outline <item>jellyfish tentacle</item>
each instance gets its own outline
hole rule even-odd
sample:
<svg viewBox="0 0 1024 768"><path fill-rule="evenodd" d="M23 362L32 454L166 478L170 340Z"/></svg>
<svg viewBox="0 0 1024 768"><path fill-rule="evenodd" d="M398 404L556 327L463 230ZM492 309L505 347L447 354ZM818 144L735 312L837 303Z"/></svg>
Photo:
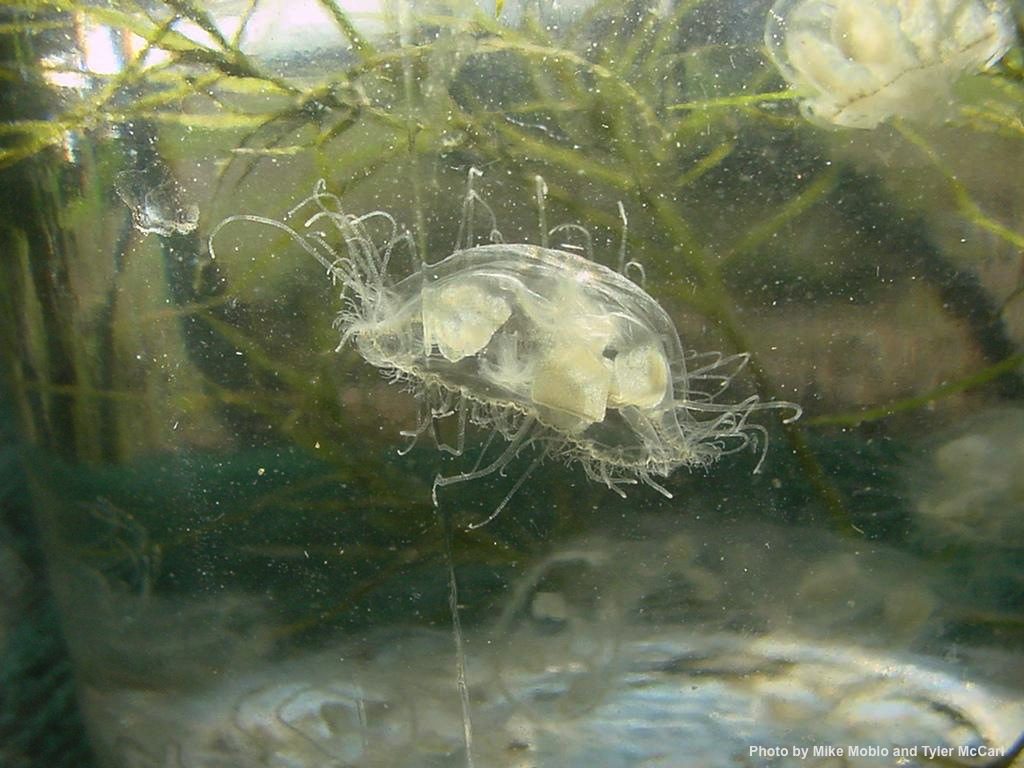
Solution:
<svg viewBox="0 0 1024 768"><path fill-rule="evenodd" d="M628 278L631 269L636 271L639 276L639 280L633 280L642 288L646 288L646 271L642 264L635 260L629 260L624 265L622 274Z"/></svg>
<svg viewBox="0 0 1024 768"><path fill-rule="evenodd" d="M620 246L618 261L618 273L626 277L627 261L627 246L628 220L624 205L621 201L617 201L617 205L622 223L622 228Z"/></svg>
<svg viewBox="0 0 1024 768"><path fill-rule="evenodd" d="M417 398L420 402L417 417L417 423L414 429L410 430L401 430L399 434L403 437L410 438L410 442L405 447L398 449L398 455L403 456L407 455L415 446L418 442L419 438L431 427L433 420L430 411L429 404L424 403L425 398Z"/></svg>
<svg viewBox="0 0 1024 768"><path fill-rule="evenodd" d="M390 234L382 251L377 251L378 263L375 268L381 277L382 282L386 280L392 255L397 247L404 244L409 250L414 272L420 271L422 266L416 246L415 239L410 231L406 228L399 234L399 225L392 215L384 211L373 211L353 220L352 224L362 228L363 223L378 218L383 218L390 226Z"/></svg>
<svg viewBox="0 0 1024 768"><path fill-rule="evenodd" d="M646 485L650 487L667 499L671 499L675 496L663 486L654 480L648 471L644 470L639 473L640 480Z"/></svg>
<svg viewBox="0 0 1024 768"><path fill-rule="evenodd" d="M759 458L757 463L752 474L760 474L762 468L767 456L767 451L769 439L767 430L763 425L757 424L749 424L744 428L749 432L753 432L760 435L763 438ZM756 435L750 442L756 451L757 445Z"/></svg>
<svg viewBox="0 0 1024 768"><path fill-rule="evenodd" d="M791 411L792 415L786 417L781 421L786 425L797 420L802 416L803 410L798 404L787 401L763 401L756 396L752 396L737 404L720 403L709 400L695 400L690 398L675 401L675 407L679 410L690 412L730 414L743 414L743 424L750 413L771 410L786 410ZM719 422L721 418L706 425L712 427Z"/></svg>
<svg viewBox="0 0 1024 768"><path fill-rule="evenodd" d="M463 200L461 217L455 245L456 250L472 246L472 210L475 193L473 189L473 178L481 176L483 172L474 166L469 169L467 176L467 187L466 194Z"/></svg>
<svg viewBox="0 0 1024 768"><path fill-rule="evenodd" d="M609 474L607 465L603 463L593 463L585 460L582 465L585 474L590 480L601 483L618 495L623 499L627 498L627 493L619 486L628 485L635 485L639 482L634 477L614 477Z"/></svg>
<svg viewBox="0 0 1024 768"><path fill-rule="evenodd" d="M335 274L335 265L315 248L306 237L290 226L282 222L265 217L251 214L239 214L225 218L215 227L208 237L208 248L212 258L216 258L213 242L216 237L225 226L238 221L246 221L261 224L282 230L290 236L305 250L327 269L329 274Z"/></svg>
<svg viewBox="0 0 1024 768"><path fill-rule="evenodd" d="M376 284L381 284L384 274L379 253L362 225L364 221L379 217L383 217L390 221L394 232L398 226L391 216L383 211L375 211L356 217L345 214L339 197L326 191L326 182L322 179L317 182L312 194L289 210L285 217L287 219L296 215L300 210L311 202L316 204L319 210L306 219L302 226L307 230L323 219L329 220L342 235L357 267Z"/></svg>
<svg viewBox="0 0 1024 768"><path fill-rule="evenodd" d="M752 403L749 399L738 404L720 403L708 400L697 400L689 399L676 401L675 405L677 409L687 412L712 413L718 413L727 416L740 412L754 405L760 405L759 401L755 396ZM714 422L707 422L706 426L713 426L718 420Z"/></svg>
<svg viewBox="0 0 1024 768"><path fill-rule="evenodd" d="M706 393L694 392L705 395L709 399L713 399L726 390L734 378L746 367L750 359L749 353L740 353L727 356L716 352L693 356L690 360L704 363L700 366L688 372L687 377L688 382L692 384L696 381L713 382L717 385L717 390L713 393ZM704 358L708 358L708 362L704 362Z"/></svg>
<svg viewBox="0 0 1024 768"><path fill-rule="evenodd" d="M431 433L434 439L436 447L441 451L455 457L461 457L464 453L468 411L465 399L461 399L456 411L458 415L456 442L453 447L440 439L436 426L439 419L451 413L433 413L431 420Z"/></svg>
<svg viewBox="0 0 1024 768"><path fill-rule="evenodd" d="M462 215L456 242L456 250L472 248L475 243L475 233L474 228L475 218L475 205L481 206L487 214L490 221L490 230L488 238L491 243L503 243L503 238L497 226L497 218L492 208L474 188L473 183L474 178L482 177L483 172L475 167L470 167L467 177L467 188L462 207Z"/></svg>
<svg viewBox="0 0 1024 768"><path fill-rule="evenodd" d="M548 232L546 218L546 196L548 192L548 187L543 177L538 174L535 177L535 194L538 207L539 228L541 240L541 247L548 248L548 239L551 232Z"/></svg>
<svg viewBox="0 0 1024 768"><path fill-rule="evenodd" d="M584 251L587 259L594 262L594 256L593 239L589 230L585 227L577 223L563 223L549 230L548 235L554 235L559 232L564 231L574 231L582 234L584 241ZM575 249L579 246L573 246Z"/></svg>
<svg viewBox="0 0 1024 768"><path fill-rule="evenodd" d="M485 457L496 435L500 434L499 430L495 429L492 429L485 440L485 441L471 470L474 472L478 470L482 464Z"/></svg>
<svg viewBox="0 0 1024 768"><path fill-rule="evenodd" d="M475 523L471 523L466 526L468 530L476 530L485 526L492 522L496 518L548 454L548 450L546 446L540 450L512 487L490 515L482 521Z"/></svg>
<svg viewBox="0 0 1024 768"><path fill-rule="evenodd" d="M423 271L423 261L418 251L414 236L410 230L404 229L402 234L398 235L390 242L386 248L382 263L382 272L386 274L393 253L396 248L403 245L408 248L409 255L412 266L412 273L418 273Z"/></svg>
<svg viewBox="0 0 1024 768"><path fill-rule="evenodd" d="M523 421L519 428L502 453L490 464L480 469L448 476L436 475L432 490L432 499L435 506L437 506L437 492L438 488L479 479L487 476L501 469L513 458L535 424L535 418L527 417Z"/></svg>

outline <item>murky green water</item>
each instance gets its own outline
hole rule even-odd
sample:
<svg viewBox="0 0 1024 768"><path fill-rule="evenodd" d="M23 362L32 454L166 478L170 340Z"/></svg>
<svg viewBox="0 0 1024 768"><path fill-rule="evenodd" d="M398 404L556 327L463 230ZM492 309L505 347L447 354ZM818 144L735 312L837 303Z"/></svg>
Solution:
<svg viewBox="0 0 1024 768"><path fill-rule="evenodd" d="M4 9L0 34L7 70L0 149L4 389L95 756L101 766L766 766L985 765L1009 752L1024 724L1024 381L1024 135L1019 3L780 2L544 3L175 3L26 5ZM525 274L530 255L444 282L428 268L457 249L496 242L554 248L556 268ZM639 315L594 298L595 283L643 293ZM404 278L419 292L415 310L370 300ZM367 340L404 340L402 366ZM496 471L469 482L436 483L490 467Z"/></svg>

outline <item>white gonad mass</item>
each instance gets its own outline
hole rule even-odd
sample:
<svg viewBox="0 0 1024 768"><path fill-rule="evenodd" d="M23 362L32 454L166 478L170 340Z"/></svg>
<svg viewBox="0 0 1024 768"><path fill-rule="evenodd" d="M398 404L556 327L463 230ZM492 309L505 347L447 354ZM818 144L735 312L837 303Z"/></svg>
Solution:
<svg viewBox="0 0 1024 768"><path fill-rule="evenodd" d="M873 128L893 115L926 121L946 116L954 82L963 74L976 72L998 62L1014 41L1016 32L1011 12L1002 0L779 0L769 14L765 36L766 45L776 65L801 98L804 115L817 122L856 128Z"/></svg>

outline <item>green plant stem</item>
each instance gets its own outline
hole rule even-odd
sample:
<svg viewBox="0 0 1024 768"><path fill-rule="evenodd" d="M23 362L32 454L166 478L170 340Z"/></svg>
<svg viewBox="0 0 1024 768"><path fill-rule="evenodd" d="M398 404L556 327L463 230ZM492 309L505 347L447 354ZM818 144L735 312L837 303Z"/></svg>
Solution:
<svg viewBox="0 0 1024 768"><path fill-rule="evenodd" d="M977 388L1014 371L1024 365L1024 353L1014 355L971 375L957 381L944 384L923 394L854 412L820 416L807 421L806 426L811 427L832 426L855 427L865 423L876 421L923 407L949 396Z"/></svg>
<svg viewBox="0 0 1024 768"><path fill-rule="evenodd" d="M929 142L918 132L902 121L897 121L895 125L900 134L929 158L938 171L947 179L953 191L957 205L962 215L973 224L994 234L1018 249L1024 251L1024 235L989 217L972 198L966 187Z"/></svg>
<svg viewBox="0 0 1024 768"><path fill-rule="evenodd" d="M763 103L782 101L793 101L796 97L796 93L790 89L776 92L745 94L739 94L692 102L681 103L669 106L667 110L674 111L709 110L749 106L756 106Z"/></svg>
<svg viewBox="0 0 1024 768"><path fill-rule="evenodd" d="M721 257L723 262L727 262L739 254L751 252L778 232L787 224L821 201L834 190L839 174L837 167L832 167L820 174L799 193L790 199L765 221L754 224L747 229L743 236L728 252Z"/></svg>
<svg viewBox="0 0 1024 768"><path fill-rule="evenodd" d="M655 189L647 179L641 186L647 201L676 245L675 250L700 283L696 298L708 319L715 323L733 349L750 352L749 368L759 394L767 400L773 400L777 389L753 352L754 348L732 308L732 302L717 265L698 242L691 227L668 200L650 190ZM807 442L799 426L795 424L784 424L786 438L812 486L820 496L835 526L841 531L848 534L856 532L841 495L829 479Z"/></svg>
<svg viewBox="0 0 1024 768"><path fill-rule="evenodd" d="M376 49L365 37L360 34L345 12L335 0L318 0L321 6L328 11L343 34L356 51L361 60L365 60L376 54Z"/></svg>
<svg viewBox="0 0 1024 768"><path fill-rule="evenodd" d="M798 424L784 422L782 426L788 442L807 479L821 498L836 530L848 535L862 535L852 521L841 494L829 478L808 443L802 429ZM710 314L733 349L749 350L753 348L738 320L725 304L719 304L719 310ZM748 369L753 377L758 392L768 400L773 400L777 390L755 354L751 353Z"/></svg>
<svg viewBox="0 0 1024 768"><path fill-rule="evenodd" d="M691 186L707 173L717 167L732 153L736 146L736 142L731 139L720 144L677 178L673 185L676 190Z"/></svg>

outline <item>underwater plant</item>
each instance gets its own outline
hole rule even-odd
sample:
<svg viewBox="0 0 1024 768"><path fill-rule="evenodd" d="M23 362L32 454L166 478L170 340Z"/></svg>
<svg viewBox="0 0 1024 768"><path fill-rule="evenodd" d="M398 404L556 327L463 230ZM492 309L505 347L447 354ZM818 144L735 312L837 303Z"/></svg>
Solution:
<svg viewBox="0 0 1024 768"><path fill-rule="evenodd" d="M811 93L784 88L761 44L767 3L693 1L482 4L467 0L384 3L378 20L333 0L198 4L189 2L84 4L30 2L25 38L107 42L115 67L84 77L90 58L45 57L40 78L64 82L61 103L4 125L0 164L12 173L39 166L54 207L45 229L17 212L6 217L5 336L19 353L17 398L42 443L70 458L114 463L129 476L148 458L174 485L153 486L144 464L145 493L108 491L122 473L104 475L100 491L141 522L164 568L145 584L166 613L217 588L274 599L251 623L271 621L276 659L345 637L378 638L383 653L416 639L417 627L479 629L534 557L564 551L563 538L619 525L626 540L666 537L690 519L705 519L738 574L772 584L740 551L764 550L764 562L795 559L748 528L725 530L737 516L788 522L782 541L824 522L856 541L901 537L914 512L892 488L906 431L949 416L963 393L1017 378L1021 358L1010 321L1021 307L1019 286L1003 334L988 282L971 292L965 238L980 253L989 234L1019 245L1021 223L1011 185L974 185L955 146L971 142L979 176L1013 177L1024 91L1010 54L994 73L961 84L986 93L961 108L956 136L899 130L837 134L809 129L790 102ZM584 658L585 674L531 679L527 695L486 697L487 658L502 650L500 671L547 658L512 632L502 644L467 642L478 744L471 752L465 655L457 638L459 669L437 670L439 640L426 655L432 675L421 730L385 731L406 712L415 675L394 653L380 664L395 677L394 698L377 694L357 652L338 675L368 687L351 695L350 722L329 698L316 725L333 741L300 745L307 764L452 764L464 756L492 766L498 731L487 710L528 702L596 713L609 680L633 687L634 669L601 663L618 627L661 633L664 614L645 599L612 623L596 613L580 639L613 637ZM677 549L643 557L609 537L609 578L628 590L666 575L656 598L682 628L700 619ZM736 462L743 477L704 470L725 452L764 448L758 411L796 398L816 416L781 429L789 445L766 479L746 476L758 457ZM294 760L255 717L228 724L248 758L187 758L148 743L120 763ZM212 226L237 210L285 211L300 197L304 203L273 231L257 226L252 240L212 261L203 246ZM512 236L540 173L559 220L580 220L613 257L595 265L580 228ZM518 610L534 618L540 647L557 624L572 625L572 601L547 573ZM509 244L489 235L478 196L465 196L464 232L456 239L465 169L487 167ZM462 460L422 452L441 472L427 501L433 471L411 471L382 436L402 428ZM638 487L631 504L600 505L586 475L621 494L635 484L678 495L662 532L641 530L659 500ZM336 333L325 286L280 253L296 235L345 291ZM289 687L273 726L293 742L307 738L292 714L319 711ZM98 549L62 518L75 558L123 566L117 539ZM694 706L677 670L698 662L686 640L664 659L665 686ZM821 556L805 582L828 600L850 572ZM916 591L895 591L886 571L861 568L866 580L905 599L870 604L907 620ZM867 172L861 159L885 139L918 164ZM115 620L85 635L107 645L103 673L123 682ZM563 764L527 738L500 743L515 763ZM631 214L631 255L650 276L616 258L618 199ZM533 486L545 490L490 528L452 536L456 520L478 528ZM736 588L706 601L748 633L759 627L736 614ZM673 710L659 707L628 715L643 733ZM177 610L182 656L190 662L189 625L199 613ZM793 627L821 605L810 600L778 612ZM935 244L917 212L922 207L952 233ZM576 465L551 484L540 479L548 459ZM74 617L94 627L95 596ZM937 1L896 5L921 12L951 5ZM846 106L845 117L878 103L873 96ZM312 680L341 684L321 662ZM346 355L310 354L333 346L347 340ZM120 729L126 719L89 716ZM12 175L9 190L35 189Z"/></svg>
<svg viewBox="0 0 1024 768"><path fill-rule="evenodd" d="M894 115L926 119L943 112L953 84L961 74L989 67L1004 55L1016 37L1010 9L1000 0L942 0L933 3L922 0L779 0L769 14L764 39L776 67L804 98L801 105L804 115L818 122L856 128L873 128Z"/></svg>

